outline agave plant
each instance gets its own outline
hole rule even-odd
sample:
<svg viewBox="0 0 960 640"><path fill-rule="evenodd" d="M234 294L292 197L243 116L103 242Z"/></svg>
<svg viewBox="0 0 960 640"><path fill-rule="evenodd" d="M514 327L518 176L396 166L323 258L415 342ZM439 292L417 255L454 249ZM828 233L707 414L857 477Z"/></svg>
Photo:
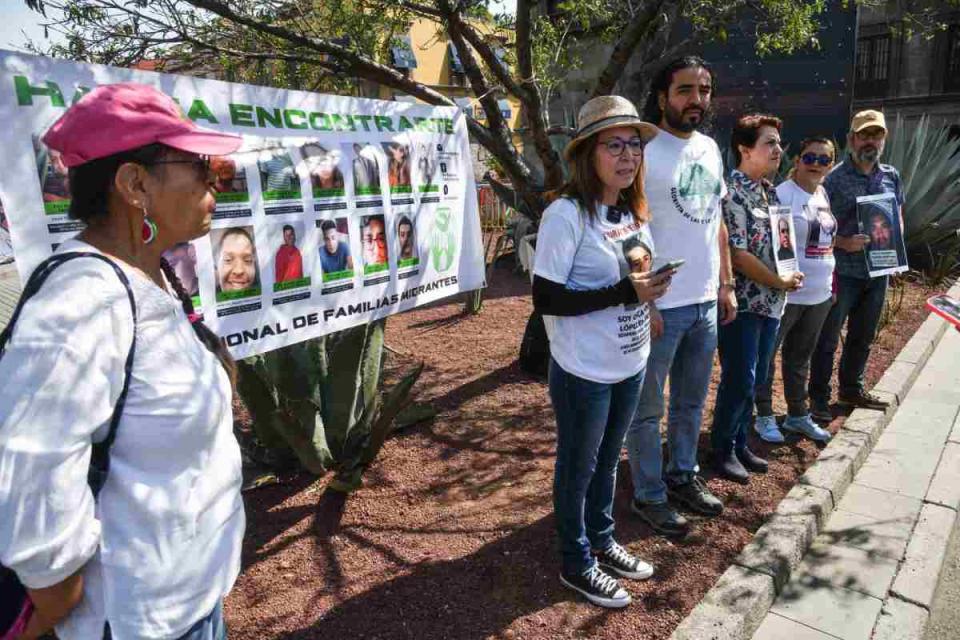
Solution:
<svg viewBox="0 0 960 640"><path fill-rule="evenodd" d="M902 176L905 200L904 215L904 236L912 261L929 268L937 261L936 256L953 250L960 228L960 140L951 140L947 129L932 122L924 115L913 129L905 128L902 118L897 116L895 134L889 138L882 161L897 168Z"/></svg>
<svg viewBox="0 0 960 640"><path fill-rule="evenodd" d="M385 393L379 390L383 361L384 333L385 320L381 320L249 358L238 363L238 392L251 414L255 433L263 447L292 451L303 467L316 475L335 470L336 476L329 487L346 493L360 486L362 473L375 458L393 428L394 420L409 401L411 391L423 368L422 362Z"/></svg>

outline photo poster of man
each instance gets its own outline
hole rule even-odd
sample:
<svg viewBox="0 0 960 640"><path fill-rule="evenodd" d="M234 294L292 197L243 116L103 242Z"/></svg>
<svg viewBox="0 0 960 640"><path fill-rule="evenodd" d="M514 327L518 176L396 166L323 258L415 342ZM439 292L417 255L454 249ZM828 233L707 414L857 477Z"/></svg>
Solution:
<svg viewBox="0 0 960 640"><path fill-rule="evenodd" d="M416 217L414 213L410 212L395 216L395 229L398 278L403 279L411 277L419 272L420 260L416 232Z"/></svg>
<svg viewBox="0 0 960 640"><path fill-rule="evenodd" d="M415 176L418 191L421 195L421 204L439 203L440 178L438 174L437 147L442 150L442 145L426 141L420 141L413 144L416 171Z"/></svg>
<svg viewBox="0 0 960 640"><path fill-rule="evenodd" d="M932 311L954 325L960 328L960 301L957 300L946 294L940 294L931 297L927 301L926 306Z"/></svg>
<svg viewBox="0 0 960 640"><path fill-rule="evenodd" d="M347 209L346 193L342 159L343 151L339 148L329 148L316 142L311 141L300 146L299 151L303 159L304 173L309 176L312 193L314 212L343 210Z"/></svg>
<svg viewBox="0 0 960 640"><path fill-rule="evenodd" d="M261 277L253 225L221 228L212 230L210 236L216 286L217 316L222 317L261 309Z"/></svg>
<svg viewBox="0 0 960 640"><path fill-rule="evenodd" d="M210 169L214 180L213 187L217 205L213 218L217 220L250 217L252 213L249 183L247 175L249 158L248 154L232 154L228 156L215 156L210 158Z"/></svg>
<svg viewBox="0 0 960 640"><path fill-rule="evenodd" d="M309 299L311 280L305 258L306 247L310 245L306 240L303 221L290 221L288 222L275 222L267 225L267 242L273 252L272 261L273 290L274 294L273 305L275 306L299 300Z"/></svg>
<svg viewBox="0 0 960 640"><path fill-rule="evenodd" d="M321 233L321 238L318 253L322 285L321 294L331 294L354 289L353 279L355 274L354 260L350 244L349 221L347 217L317 219L316 224Z"/></svg>
<svg viewBox="0 0 960 640"><path fill-rule="evenodd" d="M381 214L361 216L361 237L363 256L363 267L364 285L368 286L389 281L390 277L389 268L389 258L387 244L385 216Z"/></svg>
<svg viewBox="0 0 960 640"><path fill-rule="evenodd" d="M768 209L773 241L773 251L777 271L780 276L786 276L799 270L796 252L796 235L790 206L772 206Z"/></svg>
<svg viewBox="0 0 960 640"><path fill-rule="evenodd" d="M905 245L900 225L899 209L895 194L890 193L857 197L858 223L862 234L869 236L869 241L864 251L869 276L876 277L908 271Z"/></svg>
<svg viewBox="0 0 960 640"><path fill-rule="evenodd" d="M278 144L278 145L262 149L259 153L256 162L260 180L261 191L265 215L271 215L292 214L303 213L302 193L299 175L296 170L296 166L290 150Z"/></svg>
<svg viewBox="0 0 960 640"><path fill-rule="evenodd" d="M411 158L411 148L408 141L395 140L382 143L382 147L387 159L387 172L391 203L394 212L403 211L410 211L414 202L413 196Z"/></svg>
<svg viewBox="0 0 960 640"><path fill-rule="evenodd" d="M833 255L833 249L837 228L837 221L828 207L819 206L811 207L805 204L802 208L802 212L807 225L807 236L804 256L808 259L823 259Z"/></svg>
<svg viewBox="0 0 960 640"><path fill-rule="evenodd" d="M380 169L382 161L379 147L371 143L357 142L343 145L344 150L350 154L352 167L353 190L356 209L383 209L381 175Z"/></svg>
<svg viewBox="0 0 960 640"><path fill-rule="evenodd" d="M84 222L69 219L68 214L70 206L70 191L68 170L63 162L59 152L48 148L42 141L39 132L32 135L33 148L47 228L51 234L66 234L58 239L58 244L84 228Z"/></svg>
<svg viewBox="0 0 960 640"><path fill-rule="evenodd" d="M196 245L191 242L179 242L161 255L169 263L185 292L191 297L195 313L202 313L202 309L200 293L200 279L198 269L198 255Z"/></svg>

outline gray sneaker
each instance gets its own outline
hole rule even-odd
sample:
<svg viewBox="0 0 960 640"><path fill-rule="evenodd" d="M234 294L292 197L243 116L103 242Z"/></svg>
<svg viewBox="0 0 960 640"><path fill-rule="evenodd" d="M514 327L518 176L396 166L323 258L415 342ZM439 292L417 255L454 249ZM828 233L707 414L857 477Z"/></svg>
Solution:
<svg viewBox="0 0 960 640"><path fill-rule="evenodd" d="M782 426L782 430L802 434L814 440L822 442L828 442L832 437L830 433L818 425L809 414L802 417L788 416Z"/></svg>
<svg viewBox="0 0 960 640"><path fill-rule="evenodd" d="M670 537L681 537L687 534L690 527L689 522L685 517L678 513L666 502L658 503L646 503L633 499L631 503L631 511L637 515L658 534Z"/></svg>

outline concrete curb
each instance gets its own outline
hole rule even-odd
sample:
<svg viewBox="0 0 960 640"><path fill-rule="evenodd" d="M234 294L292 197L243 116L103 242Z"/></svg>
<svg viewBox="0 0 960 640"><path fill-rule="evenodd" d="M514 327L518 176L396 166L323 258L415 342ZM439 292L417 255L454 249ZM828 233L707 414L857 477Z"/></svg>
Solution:
<svg viewBox="0 0 960 640"><path fill-rule="evenodd" d="M671 635L671 640L750 640L781 590L800 563L808 548L847 489L913 384L949 325L932 313L904 347L873 390L891 402L886 412L856 408L813 464L784 498L773 515L756 533L731 566ZM876 638L919 638L923 635L902 635L905 629L923 628L927 622L929 601L924 609L915 602L890 596L884 602L884 608L875 630ZM937 504L925 504L923 510L936 509L933 520L942 522L946 513L960 504L960 491L951 483L957 472L942 458L937 474L943 469L944 477L938 482L936 474L930 488L937 487ZM918 549L915 553L928 572L936 560ZM908 587L925 596L928 588L913 585L904 578ZM960 297L959 283L950 290L950 295ZM954 429L960 440L960 424Z"/></svg>

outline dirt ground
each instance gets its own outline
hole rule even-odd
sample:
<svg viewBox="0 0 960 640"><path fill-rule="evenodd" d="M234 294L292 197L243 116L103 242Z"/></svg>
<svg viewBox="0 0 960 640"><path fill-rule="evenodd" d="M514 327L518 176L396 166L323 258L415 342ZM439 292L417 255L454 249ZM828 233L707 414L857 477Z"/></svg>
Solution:
<svg viewBox="0 0 960 640"><path fill-rule="evenodd" d="M628 511L632 488L625 456L621 463L615 510L618 541L656 565L656 576L645 582L622 581L635 600L626 610L609 611L593 607L560 586L551 502L554 437L553 416L544 383L521 372L515 358L530 308L529 281L505 268L496 269L479 315L464 316L462 301L453 301L393 317L388 323L387 344L398 353L389 359L394 370L413 364L415 356L427 361L415 400L435 406L438 417L393 436L365 476L365 486L348 497L324 490L327 480L304 475L284 485L262 488L246 494L248 525L241 576L225 607L232 639L459 638L622 638L665 639L710 588L819 452L812 441L792 439L775 447L752 440L751 448L771 460L770 473L753 476L746 487L705 475L711 489L727 507L718 519L696 518L693 533L679 542L657 536ZM927 315L922 303L932 290L915 282L906 284L894 327L885 329L873 351L866 376L874 383ZM715 368L699 457L703 461L719 367ZM830 427L835 432L844 418L839 414Z"/></svg>

